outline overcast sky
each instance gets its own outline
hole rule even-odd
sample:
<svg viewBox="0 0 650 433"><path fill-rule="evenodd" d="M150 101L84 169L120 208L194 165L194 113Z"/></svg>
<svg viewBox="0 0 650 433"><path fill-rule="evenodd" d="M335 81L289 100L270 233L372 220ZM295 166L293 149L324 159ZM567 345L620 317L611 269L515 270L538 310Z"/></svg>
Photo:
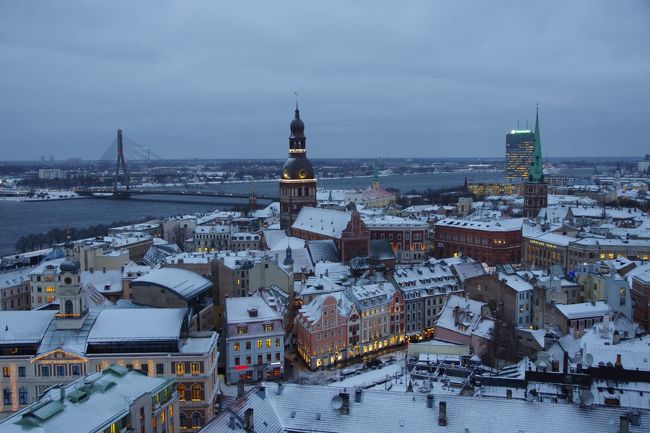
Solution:
<svg viewBox="0 0 650 433"><path fill-rule="evenodd" d="M302 117L306 125L308 154L313 157L388 157L503 156L506 130L534 121L535 104L539 102L544 156L632 156L650 153L650 1L621 1L527 1L243 1L0 1L0 160L35 160L41 157L98 159L114 139L115 128L123 127L126 136L168 158L233 158L248 157L285 158L289 123L293 115L294 91L298 91Z"/></svg>

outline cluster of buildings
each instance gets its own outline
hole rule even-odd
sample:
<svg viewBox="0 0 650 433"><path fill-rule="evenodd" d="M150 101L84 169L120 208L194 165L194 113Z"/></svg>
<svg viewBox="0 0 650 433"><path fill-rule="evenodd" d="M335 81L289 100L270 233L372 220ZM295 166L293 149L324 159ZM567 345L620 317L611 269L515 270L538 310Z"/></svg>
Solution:
<svg viewBox="0 0 650 433"><path fill-rule="evenodd" d="M533 130L514 130L506 137L508 190L487 188L484 199L462 197L453 205L419 205L398 209L395 193L382 189L376 171L370 187L361 191L318 190L315 171L307 155L305 128L297 106L290 127L289 156L279 176L280 202L244 213L225 211L180 216L129 226L112 228L106 236L67 242L55 249L14 258L1 275L0 347L2 432L36 428L51 432L77 418L87 431L191 432L196 431L402 431L480 431L497 418L470 415L486 411L507 416L522 431L560 431L569 420L581 431L612 431L610 419L623 431L637 431L646 423L650 373L647 333L650 329L650 217L640 210L601 206L588 196L551 194L542 166L539 118ZM417 366L408 381L394 388L413 392L417 371L436 371L448 396L431 395L424 380L412 395L391 391L386 378L384 391L285 384L296 369L307 372L365 361L407 347ZM238 386L238 401L228 403L222 392L232 385ZM244 393L243 383L265 382Z"/></svg>

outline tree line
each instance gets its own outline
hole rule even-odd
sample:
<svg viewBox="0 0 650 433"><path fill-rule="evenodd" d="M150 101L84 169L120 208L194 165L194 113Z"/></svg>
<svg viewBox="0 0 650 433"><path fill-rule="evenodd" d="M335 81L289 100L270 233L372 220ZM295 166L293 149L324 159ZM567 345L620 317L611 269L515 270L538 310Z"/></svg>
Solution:
<svg viewBox="0 0 650 433"><path fill-rule="evenodd" d="M142 220L134 221L115 221L109 224L99 224L87 227L81 228L72 227L68 228L55 228L43 233L34 233L22 236L18 240L15 245L16 250L20 252L26 252L40 249L49 248L57 244L70 240L84 239L99 236L107 236L109 228L135 224L145 221L156 219L150 216Z"/></svg>

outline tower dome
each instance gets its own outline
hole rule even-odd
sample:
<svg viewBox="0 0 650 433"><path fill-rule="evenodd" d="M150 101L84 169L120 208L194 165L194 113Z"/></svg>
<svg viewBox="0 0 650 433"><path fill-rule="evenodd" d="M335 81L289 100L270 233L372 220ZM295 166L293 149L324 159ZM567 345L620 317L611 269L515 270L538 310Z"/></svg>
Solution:
<svg viewBox="0 0 650 433"><path fill-rule="evenodd" d="M289 138L304 138L304 124L300 117L298 106L296 104L295 116L290 125L291 137Z"/></svg>

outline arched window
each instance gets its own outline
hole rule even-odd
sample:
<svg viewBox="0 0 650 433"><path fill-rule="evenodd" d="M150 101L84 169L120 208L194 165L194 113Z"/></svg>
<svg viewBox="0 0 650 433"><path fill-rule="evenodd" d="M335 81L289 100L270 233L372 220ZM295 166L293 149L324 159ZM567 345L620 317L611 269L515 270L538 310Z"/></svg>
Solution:
<svg viewBox="0 0 650 433"><path fill-rule="evenodd" d="M180 428L183 429L187 428L188 427L187 422L187 418L185 414L186 413L181 412L179 416L179 420Z"/></svg>
<svg viewBox="0 0 650 433"><path fill-rule="evenodd" d="M176 390L179 396L179 401L185 401L185 392L186 390L185 385L181 384L179 384L176 386Z"/></svg>
<svg viewBox="0 0 650 433"><path fill-rule="evenodd" d="M73 304L71 300L66 300L65 303L65 313L66 315L70 315L73 314Z"/></svg>
<svg viewBox="0 0 650 433"><path fill-rule="evenodd" d="M191 397L192 401L200 401L201 399L201 389L200 385L196 384L193 384L191 388Z"/></svg>
<svg viewBox="0 0 650 433"><path fill-rule="evenodd" d="M194 412L192 415L192 428L197 428L201 427L201 414L198 412Z"/></svg>

